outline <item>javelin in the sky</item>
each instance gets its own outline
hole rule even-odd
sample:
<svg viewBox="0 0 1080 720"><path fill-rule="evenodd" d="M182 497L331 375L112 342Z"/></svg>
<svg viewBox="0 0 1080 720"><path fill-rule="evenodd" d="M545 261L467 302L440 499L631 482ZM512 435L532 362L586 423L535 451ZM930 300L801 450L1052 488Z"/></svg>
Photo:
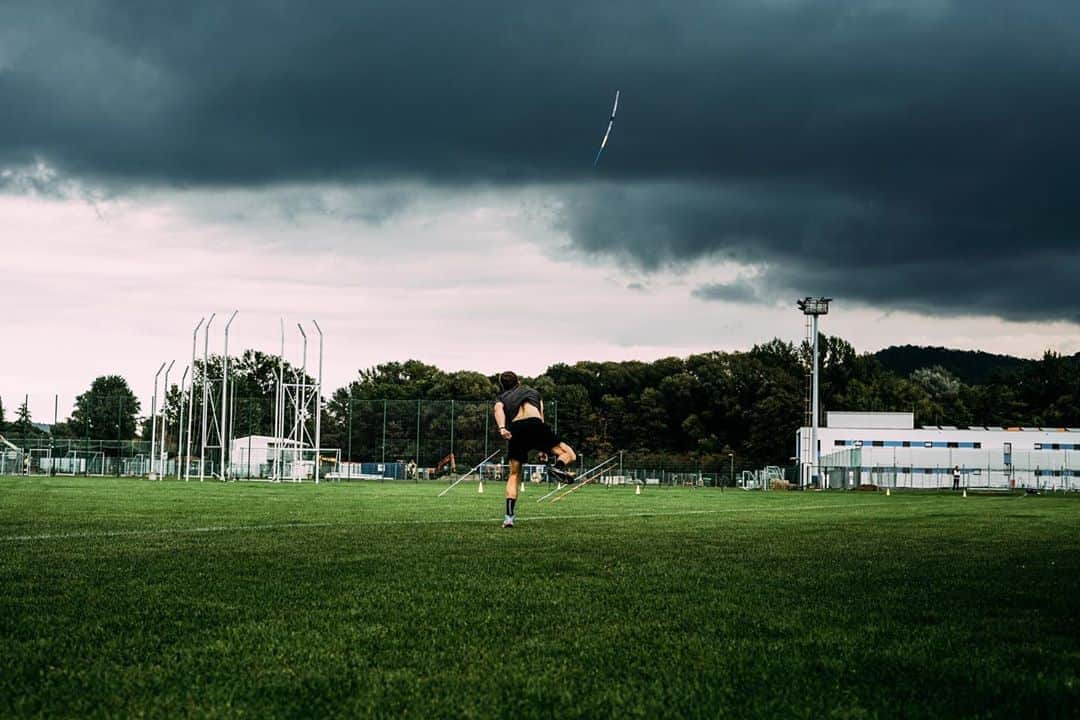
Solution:
<svg viewBox="0 0 1080 720"><path fill-rule="evenodd" d="M617 89L613 107L608 125L594 162L594 167L596 167L600 158L602 152L605 147L612 129L618 106L619 96L619 92Z"/></svg>

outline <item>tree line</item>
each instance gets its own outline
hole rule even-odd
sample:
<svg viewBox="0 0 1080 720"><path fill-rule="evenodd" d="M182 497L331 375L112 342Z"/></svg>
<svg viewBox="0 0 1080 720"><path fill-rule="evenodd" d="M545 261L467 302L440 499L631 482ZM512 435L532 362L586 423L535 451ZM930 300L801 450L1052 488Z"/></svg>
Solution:
<svg viewBox="0 0 1080 720"><path fill-rule="evenodd" d="M725 468L732 454L741 465L787 464L792 456L796 429L806 423L808 348L776 339L743 352L712 352L645 362L583 362L551 365L541 376L522 379L539 389L557 419L559 433L587 456L598 457L624 451L628 460L646 466ZM939 365L920 367L905 375L888 370L874 355L857 353L843 338L820 336L822 409L914 412L917 425L1064 426L1080 424L1080 361L1048 351L1040 360L994 368L981 382L965 382ZM479 453L484 440L494 449L498 441L488 417L497 389L495 377L472 371L446 372L418 360L384 363L362 370L345 386L325 394L322 412L323 447L337 447L355 460L398 459L416 454L434 458L446 450L446 434L457 433L456 449ZM122 376L112 375L97 378L77 399L71 417L53 428L54 436L105 440L150 439L150 423L140 416L144 409ZM229 375L236 433L271 434L279 357L250 350L230 360ZM180 390L174 383L162 398L168 441L174 448L180 425ZM16 437L38 435L24 403L7 424L0 403L0 431ZM195 369L196 403L200 403L202 377L221 378L221 357L212 357L205 369L200 362ZM299 382L315 382L286 362L285 375ZM414 428L428 440L413 440Z"/></svg>

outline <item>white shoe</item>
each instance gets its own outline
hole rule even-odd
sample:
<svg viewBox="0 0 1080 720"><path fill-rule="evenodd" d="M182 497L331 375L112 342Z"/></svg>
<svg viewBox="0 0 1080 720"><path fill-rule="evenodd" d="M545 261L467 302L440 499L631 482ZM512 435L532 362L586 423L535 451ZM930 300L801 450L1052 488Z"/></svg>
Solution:
<svg viewBox="0 0 1080 720"><path fill-rule="evenodd" d="M501 527L505 529L514 528L514 522L512 518L506 518L503 522Z"/></svg>

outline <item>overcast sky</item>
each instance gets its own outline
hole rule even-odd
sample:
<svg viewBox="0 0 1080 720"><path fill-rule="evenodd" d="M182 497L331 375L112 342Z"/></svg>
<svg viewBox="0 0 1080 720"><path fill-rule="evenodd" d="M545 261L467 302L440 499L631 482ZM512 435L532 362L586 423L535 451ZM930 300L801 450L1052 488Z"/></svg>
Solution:
<svg viewBox="0 0 1080 720"><path fill-rule="evenodd" d="M1047 349L1077 352L1080 205L1075 200L1080 141L1080 4L1056 0L755 0L622 3L553 0L524 7L498 2L49 2L0 4L0 297L4 304L0 391L9 415L28 392L36 419L51 420L54 393L61 394L61 414L97 374L121 372L145 399L160 361L176 358L175 380L190 358L191 329L202 316L239 309L231 346L277 351L279 323L318 320L326 332L326 384L336 388L375 362L416 358L450 369L541 371L554 361L651 358L716 349L735 350L775 337L798 341L804 332L794 298L824 293L837 299L823 329L867 350L911 342L1037 356ZM620 115L598 168L592 165L616 89L621 90ZM298 333L290 332L288 354L299 359Z"/></svg>

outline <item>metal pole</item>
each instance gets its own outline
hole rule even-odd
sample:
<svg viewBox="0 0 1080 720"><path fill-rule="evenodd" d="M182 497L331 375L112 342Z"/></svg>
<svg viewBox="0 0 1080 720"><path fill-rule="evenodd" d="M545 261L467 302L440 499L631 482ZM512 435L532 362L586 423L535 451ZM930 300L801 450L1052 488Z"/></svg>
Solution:
<svg viewBox="0 0 1080 720"><path fill-rule="evenodd" d="M349 392L348 421L348 436L347 443L348 461L350 464L350 469L353 458L352 451L352 438L353 434L352 430L354 398L353 393L354 387L350 383Z"/></svg>
<svg viewBox="0 0 1080 720"><path fill-rule="evenodd" d="M229 359L228 352L230 327L239 310L234 310L225 326L223 360L222 364L223 376L221 398L221 413L219 430L220 454L220 476L222 481L226 481L228 475L226 462L227 440L232 440L227 430L229 426L228 421L228 367Z"/></svg>
<svg viewBox="0 0 1080 720"><path fill-rule="evenodd" d="M318 374L316 389L315 414L316 412L315 427L315 481L318 485L320 478L320 472L321 424L321 406L322 400L321 393L323 366L323 333L316 320L312 320L313 323L319 335L319 351Z"/></svg>
<svg viewBox="0 0 1080 720"><path fill-rule="evenodd" d="M304 446L304 437L307 430L306 424L307 416L307 377L306 372L307 350L307 336L301 325L296 323L303 340L302 361L297 388L298 397L296 401L297 412L294 424L301 460Z"/></svg>
<svg viewBox="0 0 1080 720"><path fill-rule="evenodd" d="M419 467L420 432L421 403L421 400L417 400L417 414L416 437L416 455L415 464Z"/></svg>
<svg viewBox="0 0 1080 720"><path fill-rule="evenodd" d="M165 471L164 459L167 459L166 441L167 435L167 416L165 412L168 396L168 377L176 360L171 360L164 374L164 395L161 407L162 421L162 429L158 444L158 480L160 481ZM151 466L153 469L153 459Z"/></svg>
<svg viewBox="0 0 1080 720"><path fill-rule="evenodd" d="M180 411L178 429L178 457L176 477L178 481L182 474L182 460L184 449L184 409L184 401L187 383L187 377L191 367L185 367L180 388Z"/></svg>
<svg viewBox="0 0 1080 720"><path fill-rule="evenodd" d="M124 398L120 395L118 406L117 429L117 435L118 447L122 443L120 443L122 431L122 419L124 403ZM121 472L121 461L122 459L119 453L122 453L122 449L118 449L117 468L117 477L119 477ZM129 445L129 449L134 450L133 444Z"/></svg>
<svg viewBox="0 0 1080 720"><path fill-rule="evenodd" d="M230 477L232 467L231 448L231 444L235 436L235 426L236 388L235 382L230 389L230 401L229 426L228 430L229 450L228 455L229 461Z"/></svg>
<svg viewBox="0 0 1080 720"><path fill-rule="evenodd" d="M250 397L246 403L247 413L247 436L248 440L246 470L246 477L251 478L251 459L252 437L251 410L252 405Z"/></svg>
<svg viewBox="0 0 1080 720"><path fill-rule="evenodd" d="M451 398L450 405L450 418L451 422L450 427L450 454L453 459L454 453L454 426L455 422L454 411L454 400ZM456 465L456 457L451 462L452 466ZM457 470L454 466L451 468Z"/></svg>
<svg viewBox="0 0 1080 720"><path fill-rule="evenodd" d="M387 410L387 399L384 398L383 405L382 432L382 455L381 462L385 464L386 458L386 432Z"/></svg>
<svg viewBox="0 0 1080 720"><path fill-rule="evenodd" d="M203 381L201 419L201 440L200 455L199 478L200 482L204 481L205 473L205 451L207 439L207 410L209 395L208 345L210 327L217 313L212 313L204 329Z"/></svg>
<svg viewBox="0 0 1080 720"><path fill-rule="evenodd" d="M820 453L818 447L819 405L819 337L818 324L819 316L815 313L812 317L813 321L813 363L812 386L812 414L813 412L811 431L811 479L817 477L819 470ZM823 489L821 478L818 478L818 488Z"/></svg>
<svg viewBox="0 0 1080 720"><path fill-rule="evenodd" d="M283 317L280 321L280 331L281 335L279 361L278 386L276 396L274 424L275 441L274 466L272 476L275 481L282 481L281 465L283 458L284 428L284 353L285 339L284 322Z"/></svg>
<svg viewBox="0 0 1080 720"><path fill-rule="evenodd" d="M158 380L167 363L163 362L154 376L154 387L152 399L152 434L150 454L150 474L153 475L154 471L154 462L156 442L157 407Z"/></svg>
<svg viewBox="0 0 1080 720"><path fill-rule="evenodd" d="M193 332L192 357L191 363L192 381L188 391L188 418L184 466L185 464L184 477L187 482L190 478L190 463L193 427L193 421L194 409L193 405L194 397L194 385L196 374L196 360L197 338L198 333L204 321L202 317ZM205 367L204 369L204 383L205 381Z"/></svg>
<svg viewBox="0 0 1080 720"><path fill-rule="evenodd" d="M300 396L301 406L305 411L304 415L306 415L306 401L307 377L306 372L307 350L307 336L301 324L297 323L298 329L302 337L302 361L300 371L300 380L298 384L302 386L299 388Z"/></svg>

